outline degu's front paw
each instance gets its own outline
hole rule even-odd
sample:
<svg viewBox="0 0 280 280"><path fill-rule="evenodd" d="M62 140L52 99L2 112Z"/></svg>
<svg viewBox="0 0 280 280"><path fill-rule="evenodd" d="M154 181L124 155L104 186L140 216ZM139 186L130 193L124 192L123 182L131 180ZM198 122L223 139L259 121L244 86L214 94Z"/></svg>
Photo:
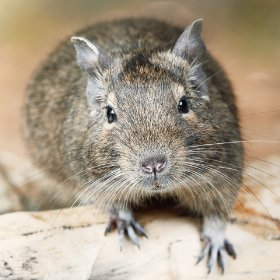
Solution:
<svg viewBox="0 0 280 280"><path fill-rule="evenodd" d="M196 264L198 264L203 258L207 256L208 258L207 262L208 274L212 271L212 269L216 262L217 262L218 266L221 270L222 274L223 274L225 269L226 253L235 259L236 257L236 253L234 247L228 240L223 238L222 240L217 236L211 236L213 237L206 236L202 236L201 238L204 243L203 247L199 256L198 256Z"/></svg>
<svg viewBox="0 0 280 280"><path fill-rule="evenodd" d="M109 221L105 231L105 235L107 234L116 228L117 228L118 234L118 240L120 248L120 250L122 250L125 236L126 236L130 239L133 244L140 248L140 243L138 239L137 235L146 237L147 239L147 234L146 234L144 229L143 228L134 218L131 212L132 211L120 209L113 207L110 212Z"/></svg>

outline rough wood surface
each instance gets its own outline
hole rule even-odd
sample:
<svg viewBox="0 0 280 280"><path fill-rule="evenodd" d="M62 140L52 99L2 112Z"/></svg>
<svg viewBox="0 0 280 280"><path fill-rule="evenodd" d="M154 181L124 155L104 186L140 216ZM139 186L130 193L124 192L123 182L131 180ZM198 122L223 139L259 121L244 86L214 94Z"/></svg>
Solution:
<svg viewBox="0 0 280 280"><path fill-rule="evenodd" d="M195 266L196 257L201 247L199 236L199 224L195 219L173 213L155 211L136 214L147 231L150 239L141 239L141 250L127 242L123 252L119 251L116 232L105 237L106 216L89 206L69 209L32 212L17 212L0 215L0 279L50 279L57 280L111 279L115 280L128 279L162 280L185 279L263 279L280 279L280 235L279 231L280 205L279 179L275 178L279 169L274 166L254 162L250 164L265 171L275 177L262 172L262 176L255 168L250 174L265 183L266 188L249 177L245 179L245 183L259 199L254 199L251 191L242 192L233 215L236 222L228 227L227 236L235 244L238 255L236 260L228 259L225 275L221 276L216 268L210 275L207 275L205 262ZM268 159L279 164L279 158Z"/></svg>
<svg viewBox="0 0 280 280"><path fill-rule="evenodd" d="M32 213L23 212L3 215L0 219L0 279L63 279L68 280L107 279L202 279L206 277L206 264L194 265L200 246L197 223L189 218L176 216L165 213L154 213L142 216L140 220L144 224L150 239L141 240L141 250L127 243L123 252L119 251L115 233L104 238L105 216L97 213L90 207L63 210L57 218L59 211L55 211ZM229 259L226 273L221 279L278 279L280 275L280 241L276 239L267 240L259 237L238 225L230 225L228 229L228 237L235 243L238 253L238 258L234 261ZM211 275L207 276L208 279L216 279L220 277L218 272L214 271Z"/></svg>

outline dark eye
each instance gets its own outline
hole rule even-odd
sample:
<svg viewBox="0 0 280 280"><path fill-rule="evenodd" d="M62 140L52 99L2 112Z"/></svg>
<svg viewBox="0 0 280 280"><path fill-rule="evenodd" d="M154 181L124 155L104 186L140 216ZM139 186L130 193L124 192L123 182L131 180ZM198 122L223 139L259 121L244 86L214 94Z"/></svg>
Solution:
<svg viewBox="0 0 280 280"><path fill-rule="evenodd" d="M188 113L189 109L188 108L188 104L186 96L182 96L179 101L178 108L179 112L183 114Z"/></svg>
<svg viewBox="0 0 280 280"><path fill-rule="evenodd" d="M117 116L115 112L112 107L108 106L107 107L107 115L108 121L109 123L116 122L117 118Z"/></svg>

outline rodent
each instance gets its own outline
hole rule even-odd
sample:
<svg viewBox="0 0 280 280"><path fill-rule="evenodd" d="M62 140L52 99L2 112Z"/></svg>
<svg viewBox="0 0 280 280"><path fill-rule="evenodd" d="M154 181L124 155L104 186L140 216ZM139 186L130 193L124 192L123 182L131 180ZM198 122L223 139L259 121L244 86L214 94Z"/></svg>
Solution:
<svg viewBox="0 0 280 280"><path fill-rule="evenodd" d="M134 244L140 245L135 233L145 235L144 228L134 220L131 209L136 205L143 205L148 199L167 197L203 216L202 237L205 243L197 261L208 255L208 268L210 272L216 260L223 272L224 268L224 251L235 258L236 255L233 246L225 237L224 233L230 210L237 196L242 179L243 161L243 150L239 126L238 111L231 85L224 71L208 51L200 35L202 28L202 19L195 20L184 29L162 21L145 18L129 18L95 24L75 34L71 39L67 38L42 64L27 87L24 128L27 145L32 159L41 168L53 166L48 173L61 182L72 176L75 186L86 188L95 201L111 209L107 233L116 225L122 238L126 232Z"/></svg>

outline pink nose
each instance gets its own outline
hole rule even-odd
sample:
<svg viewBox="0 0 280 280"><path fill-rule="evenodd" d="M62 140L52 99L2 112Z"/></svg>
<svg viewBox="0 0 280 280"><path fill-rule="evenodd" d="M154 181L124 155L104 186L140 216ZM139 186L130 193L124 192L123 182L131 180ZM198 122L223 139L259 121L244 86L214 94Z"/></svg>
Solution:
<svg viewBox="0 0 280 280"><path fill-rule="evenodd" d="M160 160L159 160L155 158L149 158L142 163L141 168L143 172L147 174L158 173L162 172L165 169L167 161L162 159Z"/></svg>

